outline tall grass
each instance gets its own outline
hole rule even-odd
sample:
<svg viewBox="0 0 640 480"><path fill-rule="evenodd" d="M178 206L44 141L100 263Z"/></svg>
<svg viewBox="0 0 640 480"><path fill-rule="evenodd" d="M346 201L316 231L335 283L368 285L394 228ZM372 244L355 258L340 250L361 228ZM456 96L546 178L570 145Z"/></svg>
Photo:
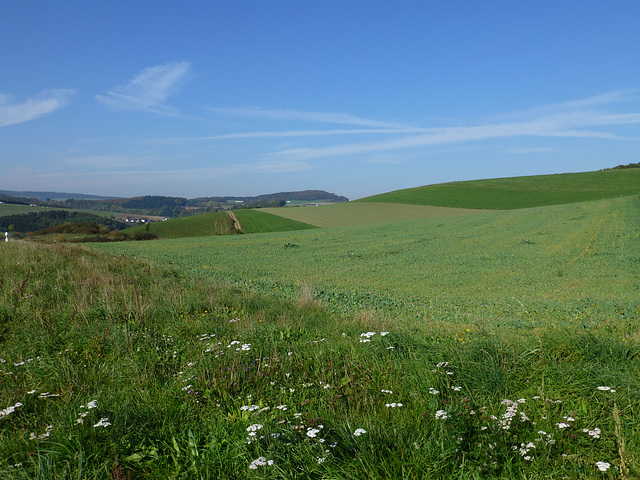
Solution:
<svg viewBox="0 0 640 480"><path fill-rule="evenodd" d="M327 313L308 293L299 303L255 295L221 284L179 276L169 268L81 248L11 243L1 245L0 327L0 478L112 478L338 478L342 479L507 478L633 478L640 474L639 396L640 336L637 330L624 339L613 333L550 328L528 336L508 332L489 334L481 326L465 328L443 321L436 325L386 318L370 311L351 316Z"/></svg>

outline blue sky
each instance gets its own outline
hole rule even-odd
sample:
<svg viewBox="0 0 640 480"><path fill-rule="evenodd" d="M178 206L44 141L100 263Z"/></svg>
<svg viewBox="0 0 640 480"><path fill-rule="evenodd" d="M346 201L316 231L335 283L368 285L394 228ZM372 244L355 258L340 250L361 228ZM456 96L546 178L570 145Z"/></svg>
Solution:
<svg viewBox="0 0 640 480"><path fill-rule="evenodd" d="M121 196L152 195L197 196L248 195L319 188L353 199L397 189L458 180L585 171L640 161L640 2L633 1L399 1L161 1L110 2L7 0L0 7L0 189L59 191Z"/></svg>

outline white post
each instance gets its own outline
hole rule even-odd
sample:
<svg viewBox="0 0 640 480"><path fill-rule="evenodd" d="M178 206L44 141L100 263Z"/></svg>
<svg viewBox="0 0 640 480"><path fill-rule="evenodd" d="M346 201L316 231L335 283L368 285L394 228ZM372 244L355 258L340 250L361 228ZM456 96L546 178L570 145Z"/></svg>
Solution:
<svg viewBox="0 0 640 480"><path fill-rule="evenodd" d="M5 242L8 242L9 238L8 232L5 232Z"/></svg>

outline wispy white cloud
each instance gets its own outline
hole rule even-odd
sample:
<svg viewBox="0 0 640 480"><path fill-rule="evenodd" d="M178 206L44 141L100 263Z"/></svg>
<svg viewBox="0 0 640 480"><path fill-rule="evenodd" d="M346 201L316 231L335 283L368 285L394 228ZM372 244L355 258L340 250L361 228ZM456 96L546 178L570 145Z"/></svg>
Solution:
<svg viewBox="0 0 640 480"><path fill-rule="evenodd" d="M396 165L405 163L414 159L416 155L408 154L397 154L382 153L369 156L363 161L364 164L381 165Z"/></svg>
<svg viewBox="0 0 640 480"><path fill-rule="evenodd" d="M26 122L35 119L53 112L67 105L70 97L74 92L74 90L66 89L59 89L55 90L48 90L22 103L14 103L10 97L6 95L0 94L0 127Z"/></svg>
<svg viewBox="0 0 640 480"><path fill-rule="evenodd" d="M175 185L215 181L239 175L246 179L251 176L262 176L268 174L280 174L298 172L310 169L312 165L302 161L288 160L270 160L248 163L186 167L163 165L156 165L152 168L143 168L147 158L137 160L132 157L135 165L108 166L104 165L93 168L60 168L60 166L52 166L48 169L16 168L10 171L11 184L25 189L34 188L45 190L59 190L72 191L77 190L79 184L96 192L101 192L106 195L112 195L117 191L133 192L126 195L140 194L144 190L156 191L159 185L164 185L166 190ZM164 159L156 159L156 163L164 163Z"/></svg>
<svg viewBox="0 0 640 480"><path fill-rule="evenodd" d="M523 147L521 148L514 148L505 150L505 154L506 153L517 155L522 155L536 153L544 153L554 151L554 148L544 147Z"/></svg>
<svg viewBox="0 0 640 480"><path fill-rule="evenodd" d="M593 138L617 140L639 140L635 137L630 138L611 131L609 127L640 125L640 113L613 113L599 109L581 110L586 106L595 106L602 107L629 97L631 90L619 93L606 94L575 102L569 102L527 111L526 115L521 112L519 121L507 121L470 126L415 129L420 134L399 136L388 140L337 145L314 148L303 147L282 150L273 155L277 157L301 160L307 160L328 157L381 153L420 147L514 137L585 138ZM406 133L398 129L397 134Z"/></svg>
<svg viewBox="0 0 640 480"><path fill-rule="evenodd" d="M191 66L189 62L171 62L160 65L146 68L127 83L114 88L103 95L95 95L98 101L115 110L149 110L158 113L171 114L170 110L163 105L165 101L171 94L175 93L181 83L191 71Z"/></svg>
<svg viewBox="0 0 640 480"><path fill-rule="evenodd" d="M264 109L256 107L240 107L238 108L209 108L209 110L222 114L249 117L258 118L263 118L282 121L300 121L349 125L378 128L399 129L411 128L406 125L390 122L367 119L344 113L313 112L281 109Z"/></svg>
<svg viewBox="0 0 640 480"><path fill-rule="evenodd" d="M121 169L130 170L142 166L148 165L151 163L146 159L137 156L104 154L106 155L89 155L78 157L71 157L66 160L66 163L75 167L82 167L99 168L105 170L112 170Z"/></svg>
<svg viewBox="0 0 640 480"><path fill-rule="evenodd" d="M343 129L321 130L298 130L276 131L263 131L245 132L226 134L208 136L190 137L162 138L154 140L154 143L170 143L190 141L201 141L212 140L235 139L270 138L303 137L328 136L350 135L371 134L389 134L410 133L424 132L426 129L418 128L409 128L405 129Z"/></svg>
<svg viewBox="0 0 640 480"><path fill-rule="evenodd" d="M637 102L637 95L640 89L627 89L608 92L583 99L544 105L535 107L521 111L504 113L499 116L503 119L508 118L528 118L561 114L567 114L571 112L581 112L588 111L604 107L610 107L614 105L627 104Z"/></svg>

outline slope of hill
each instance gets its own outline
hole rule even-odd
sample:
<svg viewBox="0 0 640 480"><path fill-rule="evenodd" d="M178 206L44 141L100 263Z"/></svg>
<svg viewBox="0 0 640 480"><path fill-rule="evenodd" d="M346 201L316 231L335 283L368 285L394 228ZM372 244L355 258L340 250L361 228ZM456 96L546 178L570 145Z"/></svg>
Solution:
<svg viewBox="0 0 640 480"><path fill-rule="evenodd" d="M279 208L262 209L275 215L323 228L344 226L394 222L427 218L434 218L485 212L486 210L442 207L432 206L368 202L351 202L332 205L321 205L317 207Z"/></svg>
<svg viewBox="0 0 640 480"><path fill-rule="evenodd" d="M125 233L138 233L147 231L153 233L159 238L171 238L196 237L218 235L225 235L237 233L264 233L307 229L316 227L311 225L265 213L262 209L256 210L243 209L232 212L239 225L234 223L234 219L227 210L173 219L167 221L135 226L125 230Z"/></svg>
<svg viewBox="0 0 640 480"><path fill-rule="evenodd" d="M316 295L325 305L340 309L376 309L390 315L416 315L427 319L468 322L479 317L505 325L522 321L547 325L561 318L568 328L577 318L595 327L605 320L613 320L628 311L629 318L637 318L640 313L637 291L639 276L637 268L640 200L632 197L591 202L390 223L381 228L375 224L291 232L208 238L174 239L158 242L99 245L101 249L121 252L158 261L169 261L187 275L198 276L206 272L219 280L230 281L266 292L297 296L296 286L306 284L314 286Z"/></svg>
<svg viewBox="0 0 640 480"><path fill-rule="evenodd" d="M640 194L640 168L626 168L587 172L490 179L445 183L400 190L361 199L358 202L376 202L486 209L514 209L580 202Z"/></svg>

